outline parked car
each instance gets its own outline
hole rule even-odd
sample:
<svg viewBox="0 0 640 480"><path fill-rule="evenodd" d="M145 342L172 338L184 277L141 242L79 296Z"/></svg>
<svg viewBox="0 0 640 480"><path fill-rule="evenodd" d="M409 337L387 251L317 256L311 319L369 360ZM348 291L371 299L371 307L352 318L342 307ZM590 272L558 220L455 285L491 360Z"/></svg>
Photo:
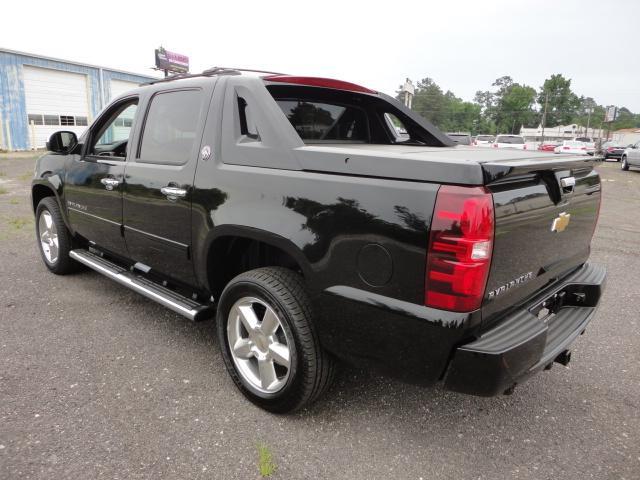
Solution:
<svg viewBox="0 0 640 480"><path fill-rule="evenodd" d="M447 133L448 136L456 143L462 145L471 145L472 141L471 139L471 135L468 133Z"/></svg>
<svg viewBox="0 0 640 480"><path fill-rule="evenodd" d="M620 161L624 151L626 147L618 144L617 142L610 141L602 144L601 147L601 152L604 159L614 158Z"/></svg>
<svg viewBox="0 0 640 480"><path fill-rule="evenodd" d="M640 141L635 144L631 145L626 148L622 154L621 159L621 169L627 171L631 166L636 167L640 167Z"/></svg>
<svg viewBox="0 0 640 480"><path fill-rule="evenodd" d="M559 154L586 155L594 155L595 151L595 148L584 142L578 141L564 141L554 149L554 153Z"/></svg>
<svg viewBox="0 0 640 480"><path fill-rule="evenodd" d="M559 143L542 143L538 148L539 151L550 152L554 152L556 147L558 147Z"/></svg>
<svg viewBox="0 0 640 480"><path fill-rule="evenodd" d="M492 144L492 148L509 148L525 150L528 148L523 137L518 135L509 135L505 134L503 135L497 135L495 140Z"/></svg>
<svg viewBox="0 0 640 480"><path fill-rule="evenodd" d="M199 321L216 315L217 344L232 381L249 400L272 412L290 412L315 400L329 386L338 359L424 384L442 381L447 390L486 396L510 392L516 384L557 362L568 363L570 346L591 321L603 289L605 269L587 261L601 197L599 176L592 163L579 156L545 159L527 152L451 148L456 144L429 122L389 96L351 83L328 79L282 75L248 76L237 70L217 69L153 82L114 99L80 138L68 130L51 135L48 153L37 161L31 190L37 242L45 266L54 274L69 274L82 264L190 319ZM126 138L114 141L113 130L123 116L133 119ZM115 295L107 313L127 311ZM384 115L390 114L409 138L402 138Z"/></svg>
<svg viewBox="0 0 640 480"><path fill-rule="evenodd" d="M491 135L479 135L473 140L473 145L480 146L490 146L493 142L495 140L495 136Z"/></svg>

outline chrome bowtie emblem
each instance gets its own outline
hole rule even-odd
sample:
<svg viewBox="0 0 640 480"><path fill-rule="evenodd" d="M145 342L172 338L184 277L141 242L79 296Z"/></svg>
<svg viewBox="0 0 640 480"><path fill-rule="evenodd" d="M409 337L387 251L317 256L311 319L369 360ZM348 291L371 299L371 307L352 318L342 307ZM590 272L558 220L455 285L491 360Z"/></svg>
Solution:
<svg viewBox="0 0 640 480"><path fill-rule="evenodd" d="M564 231L569 224L571 215L565 212L561 212L559 216L554 219L551 228L551 232L560 232Z"/></svg>
<svg viewBox="0 0 640 480"><path fill-rule="evenodd" d="M203 147L201 151L201 156L202 160L208 160L211 156L211 149L209 145L207 145Z"/></svg>

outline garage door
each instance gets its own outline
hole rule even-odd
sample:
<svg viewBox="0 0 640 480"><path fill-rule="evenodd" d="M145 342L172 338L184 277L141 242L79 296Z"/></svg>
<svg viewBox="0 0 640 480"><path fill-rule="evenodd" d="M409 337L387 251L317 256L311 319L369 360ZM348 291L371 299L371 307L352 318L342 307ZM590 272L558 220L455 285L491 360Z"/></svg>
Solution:
<svg viewBox="0 0 640 480"><path fill-rule="evenodd" d="M86 75L29 66L24 66L23 70L30 142L32 146L43 147L51 134L59 130L68 130L80 135L87 127L89 115L87 83Z"/></svg>
<svg viewBox="0 0 640 480"><path fill-rule="evenodd" d="M138 87L137 83L130 82L118 80L111 80L110 84L111 94L111 100L133 89Z"/></svg>

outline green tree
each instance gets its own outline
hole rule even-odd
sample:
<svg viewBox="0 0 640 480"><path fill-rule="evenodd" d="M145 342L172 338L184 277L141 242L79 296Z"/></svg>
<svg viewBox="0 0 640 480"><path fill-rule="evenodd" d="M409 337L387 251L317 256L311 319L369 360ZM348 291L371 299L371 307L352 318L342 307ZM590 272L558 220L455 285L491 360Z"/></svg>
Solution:
<svg viewBox="0 0 640 480"><path fill-rule="evenodd" d="M567 79L561 74L554 74L550 78L546 79L538 94L537 101L543 110L547 101L547 112L545 126L551 126L564 125L569 124L579 111L580 103L580 99L571 91L571 79Z"/></svg>
<svg viewBox="0 0 640 480"><path fill-rule="evenodd" d="M514 82L510 76L504 76L497 79L491 86L497 87L497 91L477 91L475 98L475 103L481 106L484 128L493 126L492 132L499 133L518 133L521 126L535 126L539 114L534 110L536 91L532 87Z"/></svg>

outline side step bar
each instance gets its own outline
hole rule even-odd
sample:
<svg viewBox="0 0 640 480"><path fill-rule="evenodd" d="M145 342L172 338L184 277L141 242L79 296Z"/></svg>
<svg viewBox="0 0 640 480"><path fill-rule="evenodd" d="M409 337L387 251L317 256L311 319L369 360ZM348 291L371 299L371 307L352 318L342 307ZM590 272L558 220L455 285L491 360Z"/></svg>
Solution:
<svg viewBox="0 0 640 480"><path fill-rule="evenodd" d="M70 252L70 257L94 270L152 300L193 321L199 321L213 316L213 310L211 306L202 304L179 294L140 275L134 273L98 255L83 249L77 249Z"/></svg>

